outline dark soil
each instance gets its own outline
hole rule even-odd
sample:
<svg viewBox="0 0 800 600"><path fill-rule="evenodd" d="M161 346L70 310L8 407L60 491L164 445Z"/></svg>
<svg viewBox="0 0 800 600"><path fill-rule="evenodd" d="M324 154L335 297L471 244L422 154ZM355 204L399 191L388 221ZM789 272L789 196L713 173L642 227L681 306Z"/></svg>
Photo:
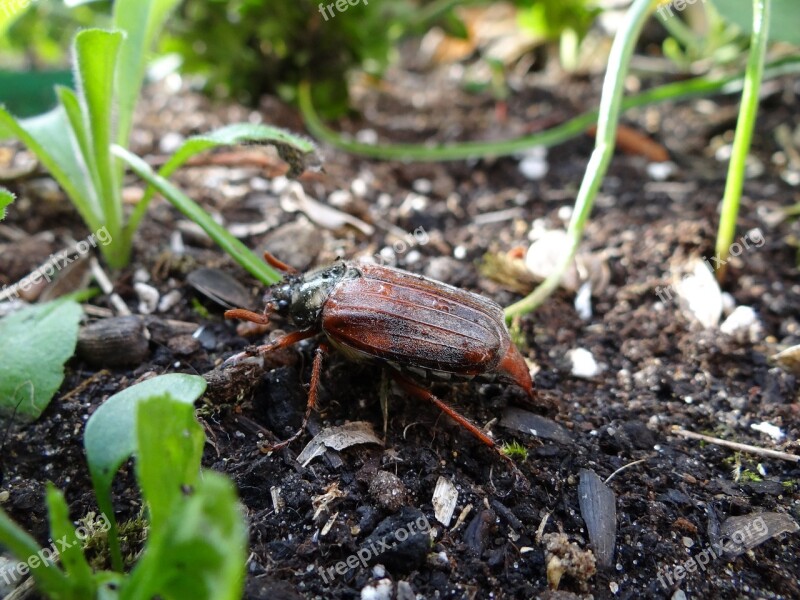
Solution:
<svg viewBox="0 0 800 600"><path fill-rule="evenodd" d="M611 278L592 298L593 317L582 321L573 305L574 294L561 291L521 322L522 353L535 364L540 404L534 411L564 428L572 441L550 441L492 425L494 437L526 446L529 458L518 465L530 485L528 492L516 485L506 464L438 411L392 390L385 446L363 445L327 454L303 468L294 459L312 435L324 427L366 420L382 435L380 368L349 363L334 352L324 365L320 403L307 432L287 450L267 455L258 451L259 440L285 438L302 418L315 340L272 357L267 371L248 375L254 386L234 402L225 384L212 383L199 413L208 435L205 464L235 480L250 523L247 599L358 598L365 587L384 577L399 585L398 598L455 598L612 597L693 598L800 598L800 534L781 534L735 557L712 558L707 566L662 587L658 577L712 546L726 518L767 511L800 519L800 465L684 439L670 433L675 425L721 438L797 454L800 425L797 379L768 360L778 350L800 343L800 287L793 245L798 225L773 218L778 210L800 201L798 190L781 180L774 130L779 125L800 126L799 81L787 79L769 84L752 150L764 172L746 182L738 232L760 227L766 242L732 260L724 288L740 304L756 309L764 334L744 342L693 323L675 302L660 302L654 288L667 285L672 262L694 255L711 257L727 163L715 160L713 147L729 137L735 124L735 98L722 97L631 112L624 119L667 147L678 168L668 183L652 182L641 156L617 154L585 235L585 250L603 252ZM374 235L304 226L278 237L276 229L304 218L284 211L263 167L202 165L186 168L173 177L192 197L231 223L265 223L263 231L244 238L257 252L267 247L297 268L374 254L395 243L390 231L412 232L422 226L431 239L395 256L397 265L487 295L505 306L519 296L478 272L483 255L526 246L531 220L563 228L563 209L572 203L594 142L587 135L550 150L546 178L528 182L513 158L441 164L410 164L370 161L327 150L324 172L301 178L308 195L323 201L334 191L356 189L335 206L376 226ZM221 251L180 224L185 219L162 200L151 208L137 239L133 266L113 275L117 291L135 314L134 273L142 269L161 293L178 289L180 302L152 318L149 358L142 364L103 371L75 357L60 392L36 424L10 428L2 454L2 489L9 495L2 507L43 543L48 537L43 496L48 479L65 491L75 520L96 508L82 449L83 424L104 398L148 375L174 372L205 374L258 338L240 338L219 307L195 291L185 279L197 267L222 268L248 287L251 309L258 309L263 290ZM600 80L572 79L557 73L535 74L508 104L508 120L499 122L490 96L469 96L442 77L394 72L381 94L368 89L359 102L370 120L353 117L338 124L353 134L369 127L388 140L505 138L537 126L530 121L556 122L593 106ZM154 85L142 105L133 149L154 162L165 153L166 131L187 135L252 117L301 131L297 114L271 98L254 112L237 106L215 107L199 96ZM628 464L607 483L616 497L617 529L614 559L590 577L564 575L557 594L548 591L543 535L561 532L584 549L591 546L579 505L578 480L582 468L606 478ZM18 184L19 199L6 222L32 236L45 230L80 238L86 230L66 200L40 200L41 179ZM491 422L520 397L512 387L461 383L436 390L478 425ZM422 517L433 527L434 541L414 535L367 566L332 575L329 569L377 538ZM454 519L446 528L434 519L432 494L439 478L451 479L459 493ZM130 465L116 479L115 499L121 519L136 517L141 507ZM27 240L8 243L3 254L20 258L0 274L0 284L14 282L39 262L20 248ZM572 376L567 352L581 346L605 369L591 380ZM205 326L200 343L163 333L167 319ZM750 427L765 420L787 433L781 445ZM181 230L186 252L177 256L169 238ZM402 503L386 498L385 485L397 486ZM270 491L277 490L285 505L277 512ZM470 505L462 523L455 520Z"/></svg>

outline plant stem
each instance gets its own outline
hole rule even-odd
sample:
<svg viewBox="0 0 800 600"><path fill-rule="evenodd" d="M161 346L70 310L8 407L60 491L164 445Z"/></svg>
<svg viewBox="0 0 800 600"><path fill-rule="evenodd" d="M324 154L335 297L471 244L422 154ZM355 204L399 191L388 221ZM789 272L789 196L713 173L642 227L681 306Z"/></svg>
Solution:
<svg viewBox="0 0 800 600"><path fill-rule="evenodd" d="M507 320L534 310L557 288L565 271L571 263L576 252L595 198L613 156L617 126L621 110L625 79L632 54L642 28L649 17L654 7L653 0L634 0L613 42L609 58L608 69L603 83L595 148L592 154L579 190L569 227L570 247L555 270L528 296L506 308L505 313Z"/></svg>
<svg viewBox="0 0 800 600"><path fill-rule="evenodd" d="M759 102L759 92L764 73L764 67L769 30L771 0L753 0L753 29L740 107L723 198L716 247L716 255L721 265L717 272L717 277L720 282L724 279L729 251L735 234L736 224L746 171L746 162L752 139Z"/></svg>
<svg viewBox="0 0 800 600"><path fill-rule="evenodd" d="M375 159L413 161L436 161L463 160L488 156L506 156L537 146L549 147L557 145L581 134L598 121L598 110L588 111L550 129L517 139L500 141L476 141L437 145L411 144L396 144L374 145L350 140L325 125L316 112L311 101L310 85L304 81L299 87L298 97L300 109L306 126L314 137L344 151ZM623 99L621 105L623 110L669 101L677 101L719 92L724 93L734 93L741 89L742 72L716 79L700 77L663 85ZM790 56L768 64L765 76L770 78L800 71L800 56Z"/></svg>

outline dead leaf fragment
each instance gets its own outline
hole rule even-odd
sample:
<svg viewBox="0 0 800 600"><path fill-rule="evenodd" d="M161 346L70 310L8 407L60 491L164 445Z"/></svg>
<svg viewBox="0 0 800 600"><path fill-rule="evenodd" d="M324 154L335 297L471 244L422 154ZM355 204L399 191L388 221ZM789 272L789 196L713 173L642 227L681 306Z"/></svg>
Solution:
<svg viewBox="0 0 800 600"><path fill-rule="evenodd" d="M440 476L437 481L432 499L432 503L434 508L434 513L436 520L446 527L450 524L456 505L458 497L458 491L450 480Z"/></svg>
<svg viewBox="0 0 800 600"><path fill-rule="evenodd" d="M794 345L772 356L771 359L777 363L784 370L794 374L800 374L800 345Z"/></svg>
<svg viewBox="0 0 800 600"><path fill-rule="evenodd" d="M384 444L375 434L370 423L362 421L356 421L341 426L324 429L312 439L298 456L296 460L304 467L316 457L322 455L328 447L339 451L354 445L371 443L382 445Z"/></svg>

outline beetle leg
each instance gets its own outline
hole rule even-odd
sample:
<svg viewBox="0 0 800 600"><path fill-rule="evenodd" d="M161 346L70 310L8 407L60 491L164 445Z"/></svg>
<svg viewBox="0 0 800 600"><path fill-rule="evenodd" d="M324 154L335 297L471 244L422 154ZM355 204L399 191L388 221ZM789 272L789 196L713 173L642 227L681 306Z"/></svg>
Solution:
<svg viewBox="0 0 800 600"><path fill-rule="evenodd" d="M224 364L231 364L248 357L258 354L263 355L294 344L305 339L312 337L318 333L318 329L306 329L289 333L267 344L259 346L252 350L246 350L235 355L227 359Z"/></svg>
<svg viewBox="0 0 800 600"><path fill-rule="evenodd" d="M438 398L431 392L403 375L395 371L391 371L392 378L407 392L420 399L429 401L442 411L448 415L477 439L498 453L510 466L514 473L515 477L522 477L521 473L512 459L502 452L498 447L495 441L476 425L459 413L453 408Z"/></svg>
<svg viewBox="0 0 800 600"><path fill-rule="evenodd" d="M291 437L279 443L265 446L262 447L262 451L274 451L282 449L287 446L301 435L305 429L312 411L315 407L317 402L318 390L321 375L323 355L327 352L327 348L323 343L316 349L312 369L312 373L306 410L301 426Z"/></svg>

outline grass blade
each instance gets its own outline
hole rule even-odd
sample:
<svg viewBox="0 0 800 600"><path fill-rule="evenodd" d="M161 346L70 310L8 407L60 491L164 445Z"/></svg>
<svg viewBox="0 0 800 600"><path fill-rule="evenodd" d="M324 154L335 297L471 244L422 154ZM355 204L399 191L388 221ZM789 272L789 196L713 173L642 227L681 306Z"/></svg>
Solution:
<svg viewBox="0 0 800 600"><path fill-rule="evenodd" d="M716 245L716 255L720 260L717 276L720 281L724 278L731 244L735 235L736 223L746 170L746 162L752 139L759 103L759 91L763 79L767 42L769 38L770 0L753 0L753 29L743 91L723 198Z"/></svg>
<svg viewBox="0 0 800 600"><path fill-rule="evenodd" d="M569 252L565 254L555 271L550 275L528 296L506 308L505 313L507 319L530 312L540 305L558 286L564 273L572 261L581 239L586 222L591 212L594 200L613 156L617 126L621 112L624 83L631 57L642 28L654 7L652 0L635 0L626 14L621 27L614 38L609 59L608 68L603 84L595 146L580 187L568 229L571 242Z"/></svg>
<svg viewBox="0 0 800 600"><path fill-rule="evenodd" d="M282 274L273 269L260 259L242 243L216 222L196 203L167 180L153 172L151 168L139 157L123 148L115 146L113 150L115 155L125 161L137 175L151 185L186 216L196 223L224 250L245 269L260 281L268 285L276 283L282 279Z"/></svg>

